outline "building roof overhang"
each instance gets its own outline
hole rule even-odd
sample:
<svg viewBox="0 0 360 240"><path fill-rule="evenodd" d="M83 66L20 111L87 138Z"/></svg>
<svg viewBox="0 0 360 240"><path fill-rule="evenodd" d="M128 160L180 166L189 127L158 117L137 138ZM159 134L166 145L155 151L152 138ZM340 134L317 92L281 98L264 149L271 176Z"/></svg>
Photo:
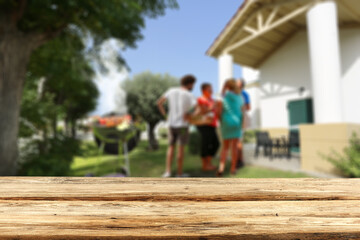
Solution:
<svg viewBox="0 0 360 240"><path fill-rule="evenodd" d="M207 51L207 55L217 58L222 54L227 53L232 55L235 63L246 66L257 68L264 62L293 36L299 31L306 28L306 14L309 9L322 0L246 0ZM338 8L338 20L340 27L360 27L360 0L336 0Z"/></svg>

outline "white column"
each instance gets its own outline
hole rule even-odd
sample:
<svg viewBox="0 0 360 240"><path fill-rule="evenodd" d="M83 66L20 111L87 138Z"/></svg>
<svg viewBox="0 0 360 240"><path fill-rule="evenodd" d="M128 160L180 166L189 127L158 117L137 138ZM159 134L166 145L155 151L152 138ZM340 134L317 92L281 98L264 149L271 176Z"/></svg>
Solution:
<svg viewBox="0 0 360 240"><path fill-rule="evenodd" d="M342 122L343 118L342 114L341 81L341 63L340 52L339 35L337 15L337 10L336 1L330 0L316 4L307 14L307 24L310 52L310 56L312 80L314 107L315 123L331 123Z"/></svg>
<svg viewBox="0 0 360 240"><path fill-rule="evenodd" d="M223 85L226 80L233 77L233 59L232 55L228 54L223 54L218 58L219 66L219 93L222 89Z"/></svg>

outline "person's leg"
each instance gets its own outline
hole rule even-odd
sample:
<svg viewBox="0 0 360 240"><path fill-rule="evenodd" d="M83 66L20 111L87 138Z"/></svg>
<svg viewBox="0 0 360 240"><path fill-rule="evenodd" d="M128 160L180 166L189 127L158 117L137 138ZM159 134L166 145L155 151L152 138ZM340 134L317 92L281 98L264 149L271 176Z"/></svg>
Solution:
<svg viewBox="0 0 360 240"><path fill-rule="evenodd" d="M236 169L238 158L238 139L232 139L230 145L231 143L231 152L232 150L231 158L232 156L231 168L230 172L233 174L236 173Z"/></svg>
<svg viewBox="0 0 360 240"><path fill-rule="evenodd" d="M221 155L219 166L219 170L218 171L219 173L223 173L225 169L225 166L227 154L229 147L229 145L230 141L228 140L224 140L223 142L223 146L222 150Z"/></svg>
<svg viewBox="0 0 360 240"><path fill-rule="evenodd" d="M219 146L219 142L218 137L216 132L216 128L214 127L209 126L208 129L208 150L207 165L208 169L215 170L216 168L216 167L212 165L212 159L216 154L218 150Z"/></svg>
<svg viewBox="0 0 360 240"><path fill-rule="evenodd" d="M216 167L211 165L212 153L211 148L212 150L212 127L210 126L203 126L203 140L204 150L203 154L205 162L205 166L203 170L208 171L212 171L216 169Z"/></svg>
<svg viewBox="0 0 360 240"><path fill-rule="evenodd" d="M242 140L239 140L238 143L238 158L237 167L238 169L244 166L243 153L243 145Z"/></svg>
<svg viewBox="0 0 360 240"><path fill-rule="evenodd" d="M216 128L213 128L213 133L212 131L213 137L213 146L212 153L211 153L214 158L217 153L219 149L220 145L220 143L218 135Z"/></svg>
<svg viewBox="0 0 360 240"><path fill-rule="evenodd" d="M208 158L207 156L205 160L206 162L206 171L212 171L216 170L217 167L212 164L212 158L213 158L212 156L208 156Z"/></svg>
<svg viewBox="0 0 360 240"><path fill-rule="evenodd" d="M166 173L171 175L171 170L172 162L174 154L175 145L169 145L168 147L166 161Z"/></svg>
<svg viewBox="0 0 360 240"><path fill-rule="evenodd" d="M177 159L178 165L178 170L177 174L178 176L182 176L183 174L183 169L184 151L185 147L187 144L189 139L189 135L188 128L186 127L179 129L179 143Z"/></svg>
<svg viewBox="0 0 360 240"><path fill-rule="evenodd" d="M174 151L175 149L176 143L178 136L176 130L177 129L171 128L169 130L169 145L167 150L166 161L166 170L163 176L166 177L170 177L171 175L171 171L172 163L174 155Z"/></svg>
<svg viewBox="0 0 360 240"><path fill-rule="evenodd" d="M204 126L198 126L197 128L200 135L200 153L202 164L202 170L205 171L206 171L207 165L207 158L206 151L207 153L206 136L206 129L205 131Z"/></svg>
<svg viewBox="0 0 360 240"><path fill-rule="evenodd" d="M178 169L177 174L178 176L182 176L183 172L183 167L184 153L185 145L180 144L178 148L177 165Z"/></svg>

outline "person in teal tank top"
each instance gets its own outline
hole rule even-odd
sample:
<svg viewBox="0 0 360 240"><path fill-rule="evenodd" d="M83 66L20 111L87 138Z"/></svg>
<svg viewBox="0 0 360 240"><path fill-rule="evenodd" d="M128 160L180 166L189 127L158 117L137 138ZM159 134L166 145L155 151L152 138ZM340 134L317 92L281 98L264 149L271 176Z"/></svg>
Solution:
<svg viewBox="0 0 360 240"><path fill-rule="evenodd" d="M221 121L221 132L223 141L223 145L219 167L217 172L217 176L222 176L225 168L226 159L228 150L229 150L231 146L231 155L232 159L231 166L231 174L236 174L236 169L238 157L237 154L238 154L237 147L239 139L242 134L243 116L243 105L244 105L240 90L237 86L235 79L231 79L225 82L223 93L225 93L222 102L219 103L218 111Z"/></svg>
<svg viewBox="0 0 360 240"><path fill-rule="evenodd" d="M243 101L241 95L235 93L231 91L227 91L223 99L223 109L221 117L221 131L223 139L232 139L239 138L241 137L242 125L242 114L241 109L243 105Z"/></svg>

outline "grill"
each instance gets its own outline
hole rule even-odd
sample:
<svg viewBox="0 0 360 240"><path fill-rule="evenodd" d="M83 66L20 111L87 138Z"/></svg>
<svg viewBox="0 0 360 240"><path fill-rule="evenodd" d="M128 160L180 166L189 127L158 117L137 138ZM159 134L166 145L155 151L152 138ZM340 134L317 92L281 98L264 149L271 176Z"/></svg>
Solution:
<svg viewBox="0 0 360 240"><path fill-rule="evenodd" d="M105 153L114 155L118 155L120 161L120 156L123 154L125 158L125 166L123 169L128 177L130 174L130 161L128 155L137 145L140 139L140 129L130 122L130 116L124 116L122 121L120 116L120 121L115 122L109 126L109 124L103 124L106 123L106 118L100 119L93 124L92 127L93 132L95 141L99 149L99 158L98 162L96 166L96 171L97 173L100 157ZM117 127L124 122L127 123L125 128L122 128ZM114 122L110 117L107 121Z"/></svg>

